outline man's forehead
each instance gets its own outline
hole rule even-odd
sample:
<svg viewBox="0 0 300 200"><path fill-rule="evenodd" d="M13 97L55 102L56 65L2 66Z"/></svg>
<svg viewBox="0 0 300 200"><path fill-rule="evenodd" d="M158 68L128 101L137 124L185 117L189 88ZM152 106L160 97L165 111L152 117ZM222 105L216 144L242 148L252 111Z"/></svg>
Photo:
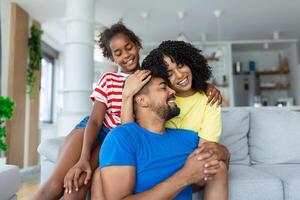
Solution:
<svg viewBox="0 0 300 200"><path fill-rule="evenodd" d="M166 81L162 78L158 77L153 77L152 80L152 84L150 85L154 86L167 85Z"/></svg>

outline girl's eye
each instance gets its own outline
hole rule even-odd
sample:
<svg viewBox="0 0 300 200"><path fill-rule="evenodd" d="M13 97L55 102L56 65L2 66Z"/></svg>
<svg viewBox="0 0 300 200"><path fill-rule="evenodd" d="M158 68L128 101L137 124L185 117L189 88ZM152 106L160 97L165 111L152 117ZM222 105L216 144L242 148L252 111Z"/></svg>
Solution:
<svg viewBox="0 0 300 200"><path fill-rule="evenodd" d="M171 77L172 75L172 73L170 72L168 72L168 77Z"/></svg>
<svg viewBox="0 0 300 200"><path fill-rule="evenodd" d="M113 54L118 57L122 54L120 53L122 52L118 51Z"/></svg>
<svg viewBox="0 0 300 200"><path fill-rule="evenodd" d="M127 46L127 50L131 50L132 48L131 44L130 46Z"/></svg>

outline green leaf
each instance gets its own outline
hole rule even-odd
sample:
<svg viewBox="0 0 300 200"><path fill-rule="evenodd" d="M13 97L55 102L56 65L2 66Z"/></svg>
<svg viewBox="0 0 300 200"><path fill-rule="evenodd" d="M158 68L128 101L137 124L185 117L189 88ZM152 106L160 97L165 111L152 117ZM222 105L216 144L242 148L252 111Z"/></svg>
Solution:
<svg viewBox="0 0 300 200"><path fill-rule="evenodd" d="M28 92L30 96L31 101L32 100L33 94L33 88L36 82L36 75L40 68L42 58L41 43L41 37L43 32L33 24L31 27L31 35L28 41L29 57L29 64L27 70L27 80Z"/></svg>

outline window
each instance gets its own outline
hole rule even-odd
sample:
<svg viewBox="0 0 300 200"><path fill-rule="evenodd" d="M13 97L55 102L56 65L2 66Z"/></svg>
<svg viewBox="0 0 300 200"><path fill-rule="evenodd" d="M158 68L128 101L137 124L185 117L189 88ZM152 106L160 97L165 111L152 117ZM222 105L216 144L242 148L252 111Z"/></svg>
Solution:
<svg viewBox="0 0 300 200"><path fill-rule="evenodd" d="M40 121L46 123L52 123L53 121L54 99L54 92L55 90L54 85L55 61L58 57L58 52L48 45L43 42L42 43L42 50L43 56L41 64L41 78L40 99Z"/></svg>
<svg viewBox="0 0 300 200"><path fill-rule="evenodd" d="M44 55L42 61L41 69L42 71L41 78L40 99L40 120L41 122L52 123L53 121L53 88L54 84L53 84L54 64L54 58Z"/></svg>

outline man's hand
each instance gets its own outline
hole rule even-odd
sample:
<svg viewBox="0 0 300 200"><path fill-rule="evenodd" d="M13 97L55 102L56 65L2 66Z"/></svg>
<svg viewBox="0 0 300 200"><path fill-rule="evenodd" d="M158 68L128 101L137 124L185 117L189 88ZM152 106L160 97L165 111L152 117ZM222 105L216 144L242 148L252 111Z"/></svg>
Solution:
<svg viewBox="0 0 300 200"><path fill-rule="evenodd" d="M216 102L218 106L222 104L222 97L221 92L217 89L215 85L211 84L208 83L207 86L206 95L208 98L207 104L214 105Z"/></svg>
<svg viewBox="0 0 300 200"><path fill-rule="evenodd" d="M72 194L72 190L74 187L76 192L77 191L79 190L79 182L80 176L84 173L86 173L86 178L85 176L84 184L87 184L89 181L91 177L92 173L91 167L89 161L84 159L81 159L69 170L64 179L64 182L65 192L70 194L71 192Z"/></svg>
<svg viewBox="0 0 300 200"><path fill-rule="evenodd" d="M189 183L192 184L198 183L206 177L210 177L212 176L216 173L215 171L218 167L218 161L216 160L216 156L212 155L205 147L200 147L195 150L188 158L183 168L182 169L183 174L187 177ZM207 164L207 168L205 172L205 164Z"/></svg>

